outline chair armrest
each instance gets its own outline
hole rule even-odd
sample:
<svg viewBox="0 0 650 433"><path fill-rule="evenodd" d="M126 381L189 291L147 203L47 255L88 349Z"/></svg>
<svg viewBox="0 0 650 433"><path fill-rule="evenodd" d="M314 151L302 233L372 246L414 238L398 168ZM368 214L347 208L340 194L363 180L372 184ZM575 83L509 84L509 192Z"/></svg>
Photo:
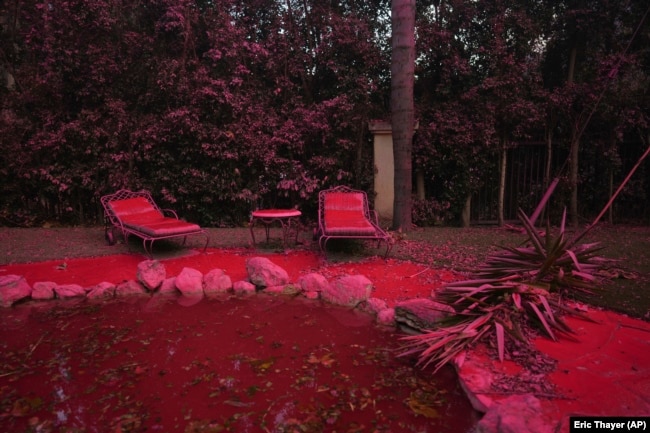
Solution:
<svg viewBox="0 0 650 433"><path fill-rule="evenodd" d="M169 213L173 218L178 219L179 219L178 215L177 214L174 210L170 209L161 209L162 213L163 211L163 216L165 213Z"/></svg>

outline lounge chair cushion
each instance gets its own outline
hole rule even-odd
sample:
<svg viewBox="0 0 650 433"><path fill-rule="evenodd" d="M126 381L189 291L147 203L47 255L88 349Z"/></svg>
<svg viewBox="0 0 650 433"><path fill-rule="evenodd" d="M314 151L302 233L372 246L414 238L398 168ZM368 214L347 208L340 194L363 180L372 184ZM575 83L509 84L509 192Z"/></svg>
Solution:
<svg viewBox="0 0 650 433"><path fill-rule="evenodd" d="M124 221L137 221L139 222L152 221L164 218L163 214L159 211L144 197L136 197L126 199L110 201L108 205L119 220Z"/></svg>
<svg viewBox="0 0 650 433"><path fill-rule="evenodd" d="M163 218L156 221L149 221L144 223L130 222L125 222L125 225L131 229L147 234L153 237L167 236L172 235L181 235L185 233L191 234L189 233L201 231L200 226L173 218Z"/></svg>
<svg viewBox="0 0 650 433"><path fill-rule="evenodd" d="M149 235L155 237L195 232L201 230L200 226L173 218L166 217L157 209L144 197L136 197L120 200L116 200L109 202L110 208L126 227Z"/></svg>
<svg viewBox="0 0 650 433"><path fill-rule="evenodd" d="M325 195L325 207L327 211L324 216L324 227L326 235L351 236L371 236L375 235L376 231L365 215L364 208L363 194L359 193L342 193L334 192Z"/></svg>

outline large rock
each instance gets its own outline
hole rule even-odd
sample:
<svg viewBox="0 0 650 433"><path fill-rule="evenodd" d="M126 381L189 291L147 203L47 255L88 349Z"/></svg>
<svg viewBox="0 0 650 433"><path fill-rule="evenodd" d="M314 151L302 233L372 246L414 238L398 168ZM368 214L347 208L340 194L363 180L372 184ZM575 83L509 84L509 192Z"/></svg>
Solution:
<svg viewBox="0 0 650 433"><path fill-rule="evenodd" d="M175 283L176 277L169 277L164 280L160 286L160 287L157 292L159 294L174 294L178 293L178 290Z"/></svg>
<svg viewBox="0 0 650 433"><path fill-rule="evenodd" d="M299 283L305 297L309 299L319 299L321 291L330 289L330 284L328 280L322 275L318 273L310 273L303 276L299 279Z"/></svg>
<svg viewBox="0 0 650 433"><path fill-rule="evenodd" d="M367 300L370 296L373 286L372 282L366 277L362 275L345 275L339 277L332 283L321 291L321 298L325 301L333 304L351 307L355 307L362 302Z"/></svg>
<svg viewBox="0 0 650 433"><path fill-rule="evenodd" d="M62 285L57 285L54 289L54 291L59 298L63 299L77 297L86 296L86 291L81 285L75 284L64 284Z"/></svg>
<svg viewBox="0 0 650 433"><path fill-rule="evenodd" d="M236 294L243 295L247 295L256 293L256 286L249 282L245 281L236 281L233 285L233 292Z"/></svg>
<svg viewBox="0 0 650 433"><path fill-rule="evenodd" d="M378 324L386 326L395 326L395 313L394 308L387 308L380 311L377 315L376 319Z"/></svg>
<svg viewBox="0 0 650 433"><path fill-rule="evenodd" d="M541 404L539 400L531 394L525 394L523 395L513 395L491 406L479 422L476 431L478 433L551 433L555 430L550 423L545 420L540 416L541 410Z"/></svg>
<svg viewBox="0 0 650 433"><path fill-rule="evenodd" d="M137 267L137 278L143 286L149 290L154 290L160 286L166 277L166 270L164 264L156 260L145 260L147 261L140 262Z"/></svg>
<svg viewBox="0 0 650 433"><path fill-rule="evenodd" d="M395 307L395 320L397 324L406 329L406 331L411 330L418 332L430 329L435 329L439 321L455 312L453 308L447 305L429 299L421 298L416 298L398 302Z"/></svg>
<svg viewBox="0 0 650 433"><path fill-rule="evenodd" d="M115 291L115 296L119 297L126 296L142 296L148 294L147 290L138 282L134 280L129 280L121 283L116 286Z"/></svg>
<svg viewBox="0 0 650 433"><path fill-rule="evenodd" d="M206 295L225 293L232 289L233 284L230 276L226 275L222 269L213 269L203 276L203 289Z"/></svg>
<svg viewBox="0 0 650 433"><path fill-rule="evenodd" d="M49 281L45 281L43 282L38 282L34 283L31 295L32 299L37 300L50 300L54 298L55 294L54 290L57 285L57 283Z"/></svg>
<svg viewBox="0 0 650 433"><path fill-rule="evenodd" d="M359 309L365 312L376 315L383 310L388 308L386 301L378 298L371 297L367 300L359 305Z"/></svg>
<svg viewBox="0 0 650 433"><path fill-rule="evenodd" d="M115 284L108 282L102 282L94 286L90 286L87 296L89 299L107 299L115 297L116 288Z"/></svg>
<svg viewBox="0 0 650 433"><path fill-rule="evenodd" d="M185 267L177 277L176 276L175 284L177 288L183 295L190 296L203 295L203 274L196 269Z"/></svg>
<svg viewBox="0 0 650 433"><path fill-rule="evenodd" d="M15 302L31 296L32 289L26 281L24 277L16 275L8 275L0 277L0 304L4 307L11 307Z"/></svg>
<svg viewBox="0 0 650 433"><path fill-rule="evenodd" d="M269 259L262 257L254 257L246 260L246 268L249 280L254 285L261 288L273 286L280 286L289 283L289 278L288 273L284 269L270 261Z"/></svg>

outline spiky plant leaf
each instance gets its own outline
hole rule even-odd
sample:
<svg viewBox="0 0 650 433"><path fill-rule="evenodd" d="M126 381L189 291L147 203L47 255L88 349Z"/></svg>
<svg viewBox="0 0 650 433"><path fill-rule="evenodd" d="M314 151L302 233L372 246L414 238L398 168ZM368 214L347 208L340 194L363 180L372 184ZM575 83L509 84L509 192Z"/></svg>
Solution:
<svg viewBox="0 0 650 433"><path fill-rule="evenodd" d="M494 323L497 341L497 346L499 359L502 363L504 359L505 346L504 331L504 327L498 322Z"/></svg>
<svg viewBox="0 0 650 433"><path fill-rule="evenodd" d="M528 302L527 304L534 312L537 316L537 317L549 336L553 341L557 341L557 339L554 334L551 328L544 317L542 313L538 308L533 302Z"/></svg>
<svg viewBox="0 0 650 433"><path fill-rule="evenodd" d="M529 237L535 248L540 255L544 255L545 248L543 246L542 240L534 226L531 222L526 214L520 209L518 209L518 215Z"/></svg>

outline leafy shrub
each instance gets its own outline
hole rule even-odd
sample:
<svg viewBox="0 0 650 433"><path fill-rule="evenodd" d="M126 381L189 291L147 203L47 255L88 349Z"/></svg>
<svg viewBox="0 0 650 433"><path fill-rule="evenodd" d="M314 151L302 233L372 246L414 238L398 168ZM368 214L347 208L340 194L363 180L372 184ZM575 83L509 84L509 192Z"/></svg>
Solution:
<svg viewBox="0 0 650 433"><path fill-rule="evenodd" d="M418 226L433 226L443 224L449 220L452 216L450 210L450 203L446 201L440 202L432 198L422 200L414 197L412 201L412 223Z"/></svg>

